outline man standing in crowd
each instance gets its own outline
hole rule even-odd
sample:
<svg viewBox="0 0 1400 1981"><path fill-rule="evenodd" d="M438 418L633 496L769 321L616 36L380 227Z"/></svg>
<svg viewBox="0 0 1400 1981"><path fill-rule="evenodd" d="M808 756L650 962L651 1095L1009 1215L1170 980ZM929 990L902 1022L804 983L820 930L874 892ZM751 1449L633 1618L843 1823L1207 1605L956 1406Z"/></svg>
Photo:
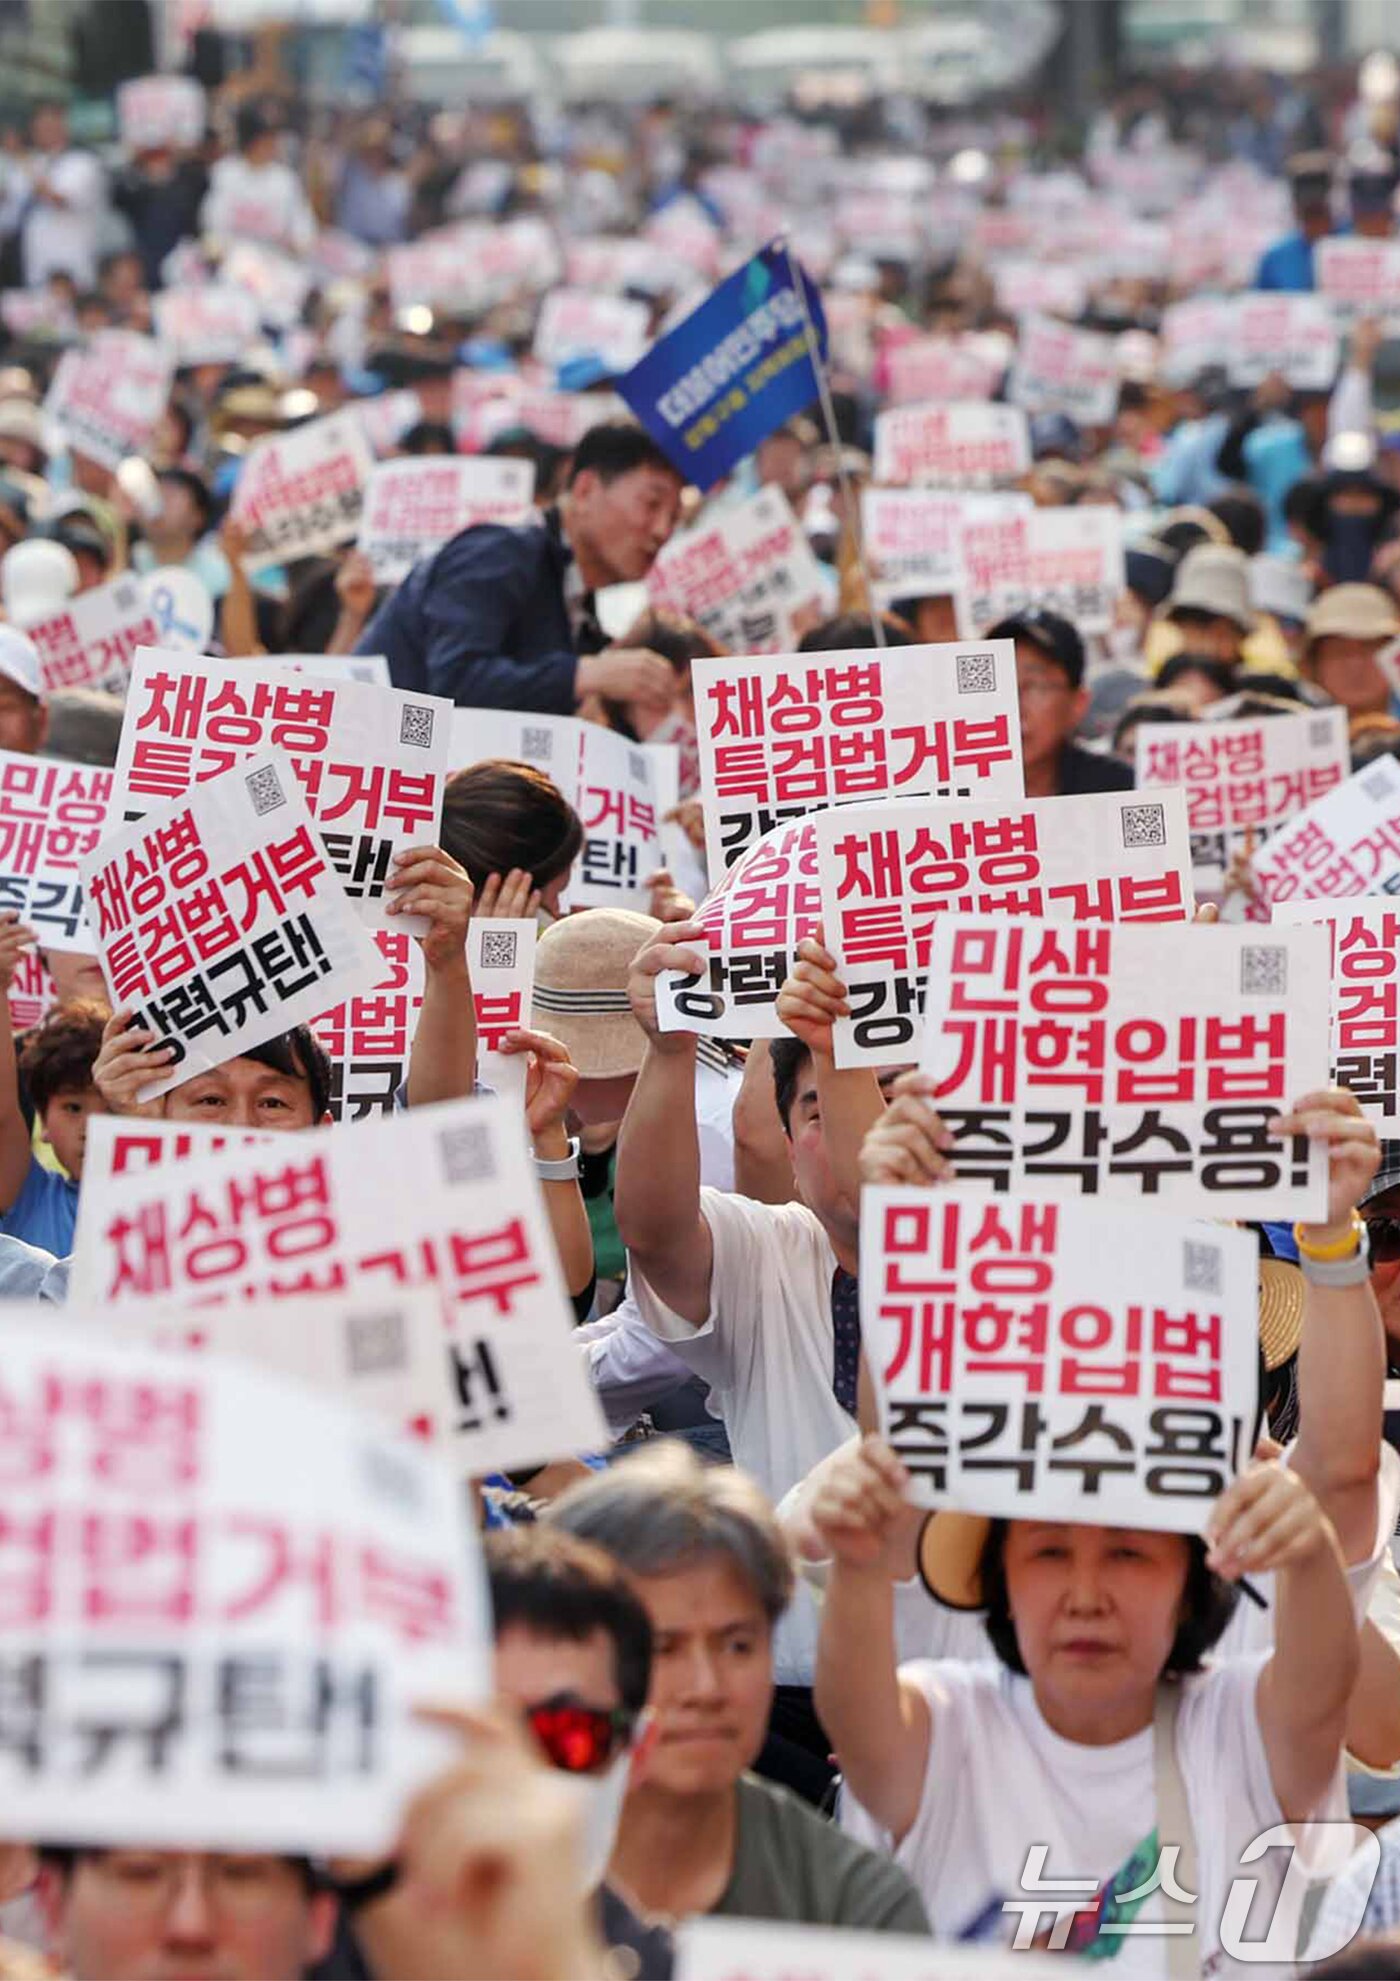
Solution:
<svg viewBox="0 0 1400 1981"><path fill-rule="evenodd" d="M462 706L493 706L570 715L587 695L669 709L678 689L670 663L645 649L610 647L598 622L594 595L603 586L642 581L677 524L682 479L660 448L639 426L609 422L586 433L574 454L567 491L559 503L523 525L480 524L464 531L416 568L368 624L356 650L387 655L394 685L446 696Z"/></svg>
<svg viewBox="0 0 1400 1981"><path fill-rule="evenodd" d="M1084 643L1075 627L1057 613L1034 609L991 626L988 637L1015 641L1025 787L1027 797L1067 796L1132 788L1133 772L1110 757L1092 754L1072 740L1088 708L1089 696L1084 684L1086 661Z"/></svg>

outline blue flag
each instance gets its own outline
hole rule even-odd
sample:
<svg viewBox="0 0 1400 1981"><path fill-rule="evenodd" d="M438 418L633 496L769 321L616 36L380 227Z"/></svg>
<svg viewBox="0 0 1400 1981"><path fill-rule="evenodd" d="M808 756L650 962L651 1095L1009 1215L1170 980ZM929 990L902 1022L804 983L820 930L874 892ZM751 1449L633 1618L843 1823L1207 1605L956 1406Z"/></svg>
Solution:
<svg viewBox="0 0 1400 1981"><path fill-rule="evenodd" d="M704 490L716 482L778 426L813 403L819 392L816 366L826 355L826 325L817 290L782 246L771 244L722 283L616 385L619 393L687 480ZM793 273L802 285L819 353L811 350Z"/></svg>

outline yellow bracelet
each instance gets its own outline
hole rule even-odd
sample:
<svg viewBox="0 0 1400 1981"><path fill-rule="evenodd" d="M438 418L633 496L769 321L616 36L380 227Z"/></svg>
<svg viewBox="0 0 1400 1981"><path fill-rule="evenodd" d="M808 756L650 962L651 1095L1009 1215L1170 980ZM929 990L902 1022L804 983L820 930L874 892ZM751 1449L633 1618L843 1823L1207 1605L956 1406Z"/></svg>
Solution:
<svg viewBox="0 0 1400 1981"><path fill-rule="evenodd" d="M1315 1246L1307 1242L1304 1235L1305 1228L1300 1222L1294 1225L1294 1238L1300 1255L1319 1263L1338 1262L1353 1257L1360 1250L1365 1231L1364 1222L1354 1209L1346 1238L1321 1246Z"/></svg>

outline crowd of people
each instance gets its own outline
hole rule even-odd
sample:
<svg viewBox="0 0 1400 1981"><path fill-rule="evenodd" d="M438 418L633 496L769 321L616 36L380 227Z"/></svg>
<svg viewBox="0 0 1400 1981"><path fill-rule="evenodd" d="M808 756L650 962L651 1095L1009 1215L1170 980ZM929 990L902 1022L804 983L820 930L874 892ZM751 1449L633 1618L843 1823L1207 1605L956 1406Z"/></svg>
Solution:
<svg viewBox="0 0 1400 1981"><path fill-rule="evenodd" d="M568 907L586 831L573 802L537 765L495 757L452 770L438 837L397 854L389 912L424 916L422 997L400 1106L464 1100L482 1085L466 940L474 916L538 924L534 1014L499 1050L526 1062L524 1124L576 1328L557 1353L583 1358L614 1442L471 1483L495 1626L494 1703L440 1717L462 1757L406 1809L395 1854L373 1863L287 1855L56 1842L7 1809L0 1852L0 1974L67 1973L81 1981L196 1974L246 1981L671 1975L685 1922L714 1917L1010 1945L1041 1871L1088 1885L1066 1940L1034 1913L1034 1943L1157 1977L1251 1964L1226 1916L1249 1845L1277 1827L1358 1823L1381 1832L1380 1856L1321 1861L1297 1882L1286 1850L1253 1863L1271 1967L1333 1953L1333 1975L1400 1974L1400 1457L1386 1440L1384 1383L1400 1370L1400 1153L1345 1087L1296 1095L1274 1129L1326 1150L1326 1217L1250 1228L1291 1291L1293 1338L1266 1356L1268 1413L1255 1450L1195 1534L927 1509L885 1435L859 1314L862 1190L957 1181L930 1075L837 1066L833 1025L850 1010L837 958L817 936L799 945L777 1004L780 1038L719 1042L660 1022L658 979L704 975L706 869L692 665L726 653L712 627L645 596L648 576L674 534L765 488L783 498L819 568L821 596L789 629L803 654L993 638L1013 645L1027 798L1130 790L1143 727L1342 709L1352 769L1400 754L1400 347L1383 312L1352 314L1328 387L1175 360L1171 307L1240 290L1317 295L1316 247L1331 238L1400 243L1400 72L1379 58L1325 85L1224 77L1181 103L1145 84L1121 92L1071 151L1030 118L694 115L668 102L621 116L445 111L419 129L383 110L314 119L275 68L258 67L210 103L201 140L100 154L72 141L62 106L43 104L0 153L0 750L112 765L123 705L106 687L53 688L30 630L123 573L186 572L209 598L208 656L384 655L393 687L477 709L573 717L679 751L668 860L645 879L649 910ZM1024 260L1070 260L1085 276L1078 324L1113 339L1121 376L1108 422L1034 412L1027 467L1005 483L1041 510L1108 507L1122 520L1123 566L1108 622L1087 627L1064 589L970 627L951 586L892 591L859 526L901 349L932 335L980 361L1000 402L1025 328L999 282L998 238ZM340 1136L326 1047L305 1024L140 1099L177 1055L110 994L96 956L49 949L13 908L0 908L0 987L44 964L49 1006L37 1019L0 1000L0 1294L63 1303L94 1116ZM606 363L545 364L533 351L540 306L564 282L645 304L653 339L782 227L825 298L832 429L817 405L774 428L731 474L702 492L615 399ZM387 459L474 453L529 462L536 502L525 520L472 524L384 586L354 540L284 565L251 558L235 504L241 468L260 441L348 409ZM44 408L61 356L110 330L153 333L161 292L203 279L246 242L315 271L307 296L234 362L181 364L146 449L112 468L87 457ZM462 281L471 303L408 301L392 254L452 225L543 231L502 282ZM1258 895L1245 857L1206 916L1249 915Z"/></svg>

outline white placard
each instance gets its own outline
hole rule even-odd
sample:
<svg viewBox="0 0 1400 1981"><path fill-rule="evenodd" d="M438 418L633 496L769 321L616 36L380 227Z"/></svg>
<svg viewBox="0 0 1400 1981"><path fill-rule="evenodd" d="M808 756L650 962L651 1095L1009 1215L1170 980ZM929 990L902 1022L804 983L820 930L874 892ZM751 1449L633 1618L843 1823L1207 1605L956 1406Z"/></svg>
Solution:
<svg viewBox="0 0 1400 1981"><path fill-rule="evenodd" d="M580 289L558 288L545 296L539 309L532 351L537 361L556 370L578 360L595 359L609 376L623 376L639 362L649 347L650 308L644 303Z"/></svg>
<svg viewBox="0 0 1400 1981"><path fill-rule="evenodd" d="M756 658L736 656L694 662L692 674L709 874L715 879L771 827L833 804L905 796L1016 798L1024 793L1014 643L1004 640Z"/></svg>
<svg viewBox="0 0 1400 1981"><path fill-rule="evenodd" d="M1400 762L1384 755L1338 785L1276 832L1252 862L1255 881L1264 898L1271 903L1301 898L1331 898L1400 893Z"/></svg>
<svg viewBox="0 0 1400 1981"><path fill-rule="evenodd" d="M261 322L274 329L286 330L298 325L315 275L309 262L293 257L260 240L240 239L231 242L220 263L220 279L224 284L246 290L257 302Z"/></svg>
<svg viewBox="0 0 1400 1981"><path fill-rule="evenodd" d="M420 558L436 550L464 529L482 522L519 523L527 517L534 497L534 463L512 458L421 456L378 463L370 476L359 526L358 547L369 560L376 585L398 584Z"/></svg>
<svg viewBox="0 0 1400 1981"><path fill-rule="evenodd" d="M939 1081L938 1109L954 1136L953 1160L959 1177L1000 1190L1057 1197L1091 1195L1200 1216L1316 1221L1326 1214L1326 1154L1323 1146L1271 1136L1268 1120L1327 1081L1328 978L1326 937L1321 930L1106 924L1097 927L956 913L938 918L930 948L921 1066Z"/></svg>
<svg viewBox="0 0 1400 1981"><path fill-rule="evenodd" d="M959 544L965 576L958 597L959 625L965 637L976 637L977 630L1032 608L1052 611L1071 621L1084 636L1107 633L1113 624L1116 603L1126 584L1121 514L1116 508L1098 504L1052 508L1032 507L1014 516L970 517L961 530Z"/></svg>
<svg viewBox="0 0 1400 1981"><path fill-rule="evenodd" d="M188 794L196 785L270 748L286 753L331 862L365 925L424 935L429 925L422 916L388 916L391 864L400 850L437 844L452 742L452 705L440 698L368 686L355 680L312 679L253 660L223 661L143 647L136 657L118 748L111 818L123 823Z"/></svg>
<svg viewBox="0 0 1400 1981"><path fill-rule="evenodd" d="M965 342L939 336L913 338L890 349L887 362L889 384L888 399L891 407L924 401L981 401L990 399L998 383L1001 368L994 363L987 352Z"/></svg>
<svg viewBox="0 0 1400 1981"><path fill-rule="evenodd" d="M1028 422L1019 405L961 403L896 407L877 414L874 425L873 480L883 485L916 485L953 488L983 488L1021 476L1031 465Z"/></svg>
<svg viewBox="0 0 1400 1981"><path fill-rule="evenodd" d="M906 598L957 594L964 587L963 528L975 522L993 522L1027 516L1033 508L1031 497L1021 494L968 494L927 489L866 487L861 493L862 535L878 602L886 607Z"/></svg>
<svg viewBox="0 0 1400 1981"><path fill-rule="evenodd" d="M215 616L214 602L202 578L187 566L166 566L143 574L140 581L143 595L155 623L154 644L168 651L203 654L208 644Z"/></svg>
<svg viewBox="0 0 1400 1981"><path fill-rule="evenodd" d="M156 336L176 367L237 363L259 339L260 319L258 300L247 290L224 282L163 289L152 298Z"/></svg>
<svg viewBox="0 0 1400 1981"><path fill-rule="evenodd" d="M1007 390L1008 401L1032 413L1061 412L1083 426L1109 426L1117 410L1120 375L1115 339L1101 333L1076 329L1044 315L1024 319Z"/></svg>
<svg viewBox="0 0 1400 1981"><path fill-rule="evenodd" d="M490 1626L477 1546L460 1485L446 1464L364 1412L247 1364L110 1342L100 1313L71 1304L60 1322L50 1308L5 1308L0 1327L5 1403L0 1453L6 1493L5 1580L30 1588L31 1601L6 1605L0 1641L7 1668L31 1674L33 1739L9 1741L0 1754L0 1834L72 1845L376 1856L392 1846L407 1798L453 1760L454 1742L415 1716L424 1699L472 1704L490 1691Z"/></svg>
<svg viewBox="0 0 1400 1981"><path fill-rule="evenodd" d="M813 822L824 931L850 998L852 1015L834 1022L836 1064L905 1065L918 1054L931 938L941 913L994 913L1078 922L1185 922L1194 911L1185 805L1179 792L1163 792L1148 801L1129 791L979 805L915 801L845 808L818 814Z"/></svg>
<svg viewBox="0 0 1400 1981"><path fill-rule="evenodd" d="M158 341L127 330L104 329L95 333L85 346L65 351L56 368L43 411L66 447L112 471L129 455L145 455L158 421L168 401L172 377L171 356Z"/></svg>
<svg viewBox="0 0 1400 1981"><path fill-rule="evenodd" d="M1387 319L1400 314L1400 243L1392 239L1374 239L1353 235L1330 235L1312 244L1317 291L1328 300L1339 323L1348 326L1363 318Z"/></svg>
<svg viewBox="0 0 1400 1981"><path fill-rule="evenodd" d="M95 848L103 831L114 777L106 768L0 751L0 906L32 930L43 950L90 952L79 875L80 862Z"/></svg>
<svg viewBox="0 0 1400 1981"><path fill-rule="evenodd" d="M1039 314L1073 320L1083 315L1088 299L1088 280L1084 270L1070 262L1051 260L1032 254L1022 256L999 256L990 268L998 309L1012 316Z"/></svg>
<svg viewBox="0 0 1400 1981"><path fill-rule="evenodd" d="M245 567L251 572L330 550L355 538L374 459L359 420L347 411L314 420L288 434L269 436L252 444L235 485L231 516L246 532Z"/></svg>
<svg viewBox="0 0 1400 1981"><path fill-rule="evenodd" d="M328 1004L367 991L379 977L379 955L329 861L287 758L269 750L194 787L186 798L104 838L80 866L90 928L114 1009L132 1008L136 1021L178 1050L138 1097L147 1101L314 1016Z"/></svg>
<svg viewBox="0 0 1400 1981"><path fill-rule="evenodd" d="M749 496L708 509L693 526L673 536L654 561L645 584L650 603L696 619L719 645L734 653L790 652L802 634L801 616L823 613L827 596L821 568L786 498L775 488L765 487Z"/></svg>
<svg viewBox="0 0 1400 1981"><path fill-rule="evenodd" d="M1400 1102L1397 1073L1400 1063L1400 910L1390 900L1351 899L1343 903L1297 899L1273 904L1272 921L1283 926L1317 922L1328 928L1330 951L1332 1076L1336 1084L1350 1089L1385 1140L1400 1136Z"/></svg>
<svg viewBox="0 0 1400 1981"><path fill-rule="evenodd" d="M1254 1234L1154 1210L1052 1201L1021 1194L995 1199L977 1190L880 1187L861 1191L861 1330L877 1395L881 1429L909 1470L919 1502L995 1516L1198 1533L1218 1498L1253 1453L1258 1405L1258 1249Z"/></svg>
<svg viewBox="0 0 1400 1981"><path fill-rule="evenodd" d="M1221 895L1232 860L1249 846L1258 847L1285 824L1347 778L1349 763L1346 711L1336 708L1260 718L1180 724L1139 724L1136 737L1136 783L1139 790L1178 786L1185 792L1196 884L1201 893Z"/></svg>
<svg viewBox="0 0 1400 1981"><path fill-rule="evenodd" d="M1253 387L1275 372L1296 390L1320 392L1330 390L1337 374L1340 347L1335 316L1330 303L1321 295L1268 292L1247 293L1235 299L1233 332L1229 368L1232 384Z"/></svg>
<svg viewBox="0 0 1400 1981"><path fill-rule="evenodd" d="M280 1139L277 1146L233 1147L162 1169L119 1176L80 1200L69 1298L115 1311L257 1304L282 1294L333 1293L368 1301L377 1291L435 1287L448 1304L455 1391L447 1428L457 1470L475 1475L607 1446L607 1434L582 1361L569 1347L572 1318L515 1097L482 1096Z"/></svg>
<svg viewBox="0 0 1400 1981"><path fill-rule="evenodd" d="M53 614L27 629L40 654L44 695L63 689L87 686L124 696L135 651L157 639L157 623L141 580L131 571L77 595Z"/></svg>
<svg viewBox="0 0 1400 1981"><path fill-rule="evenodd" d="M205 134L206 98L204 87L192 77L173 75L153 75L129 80L118 87L116 94L118 129L121 145L133 152L161 149L192 150L200 145Z"/></svg>

